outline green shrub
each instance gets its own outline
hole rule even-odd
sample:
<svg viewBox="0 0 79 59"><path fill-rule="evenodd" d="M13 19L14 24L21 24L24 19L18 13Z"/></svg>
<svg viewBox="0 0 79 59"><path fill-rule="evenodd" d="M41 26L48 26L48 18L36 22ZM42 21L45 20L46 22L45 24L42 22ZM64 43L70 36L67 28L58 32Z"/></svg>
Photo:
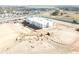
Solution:
<svg viewBox="0 0 79 59"><path fill-rule="evenodd" d="M73 23L77 23L77 20L73 20Z"/></svg>
<svg viewBox="0 0 79 59"><path fill-rule="evenodd" d="M50 15L57 16L59 14L59 10L57 10L55 11Z"/></svg>

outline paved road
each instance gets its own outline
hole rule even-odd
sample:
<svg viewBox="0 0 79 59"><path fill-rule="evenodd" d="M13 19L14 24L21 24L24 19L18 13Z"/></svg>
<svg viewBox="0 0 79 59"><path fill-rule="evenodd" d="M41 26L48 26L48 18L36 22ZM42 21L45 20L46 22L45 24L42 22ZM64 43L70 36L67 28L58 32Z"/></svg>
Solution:
<svg viewBox="0 0 79 59"><path fill-rule="evenodd" d="M64 25L69 26L74 28L78 28L79 30L79 24L75 24L70 21L66 21L53 19L55 23L63 24Z"/></svg>

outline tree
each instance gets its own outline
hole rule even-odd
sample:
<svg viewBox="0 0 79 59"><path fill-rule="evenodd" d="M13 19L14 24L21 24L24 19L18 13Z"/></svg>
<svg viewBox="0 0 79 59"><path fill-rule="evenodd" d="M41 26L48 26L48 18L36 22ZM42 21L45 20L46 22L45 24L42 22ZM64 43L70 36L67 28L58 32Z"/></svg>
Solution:
<svg viewBox="0 0 79 59"><path fill-rule="evenodd" d="M73 23L77 23L77 20L73 20Z"/></svg>
<svg viewBox="0 0 79 59"><path fill-rule="evenodd" d="M51 15L57 16L58 15L60 11L59 10L55 10L57 11L54 11Z"/></svg>

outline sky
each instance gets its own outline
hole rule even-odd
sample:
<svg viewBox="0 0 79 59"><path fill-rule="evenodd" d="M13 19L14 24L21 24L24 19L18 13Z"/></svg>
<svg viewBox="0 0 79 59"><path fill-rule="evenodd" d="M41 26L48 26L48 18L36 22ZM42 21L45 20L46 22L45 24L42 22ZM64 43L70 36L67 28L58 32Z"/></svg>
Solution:
<svg viewBox="0 0 79 59"><path fill-rule="evenodd" d="M0 5L79 5L79 0L0 0Z"/></svg>

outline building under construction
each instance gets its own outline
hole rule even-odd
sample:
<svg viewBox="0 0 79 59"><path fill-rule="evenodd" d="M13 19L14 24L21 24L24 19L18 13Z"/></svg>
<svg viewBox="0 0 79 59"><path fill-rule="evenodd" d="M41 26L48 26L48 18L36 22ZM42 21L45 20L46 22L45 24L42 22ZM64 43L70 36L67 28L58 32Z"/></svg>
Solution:
<svg viewBox="0 0 79 59"><path fill-rule="evenodd" d="M52 27L54 25L55 21L52 19L47 18L47 17L35 16L31 16L27 18L26 22L27 22L31 25L33 25L39 28L45 28Z"/></svg>

